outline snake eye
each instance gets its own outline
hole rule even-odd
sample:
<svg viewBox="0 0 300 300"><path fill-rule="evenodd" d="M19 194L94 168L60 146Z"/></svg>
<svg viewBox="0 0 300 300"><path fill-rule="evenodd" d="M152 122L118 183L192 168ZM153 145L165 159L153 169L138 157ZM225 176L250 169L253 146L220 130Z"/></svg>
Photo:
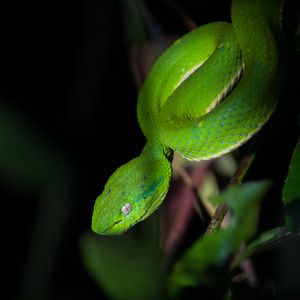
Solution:
<svg viewBox="0 0 300 300"><path fill-rule="evenodd" d="M125 216L129 214L132 210L132 206L131 203L127 203L123 205L121 209L122 214Z"/></svg>

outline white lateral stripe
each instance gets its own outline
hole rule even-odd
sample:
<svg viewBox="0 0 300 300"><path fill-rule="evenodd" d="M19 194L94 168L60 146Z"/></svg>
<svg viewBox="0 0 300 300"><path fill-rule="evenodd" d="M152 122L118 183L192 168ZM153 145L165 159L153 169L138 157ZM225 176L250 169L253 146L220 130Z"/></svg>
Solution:
<svg viewBox="0 0 300 300"><path fill-rule="evenodd" d="M207 108L205 112L205 114L209 113L210 111L214 109L216 105L228 95L232 90L233 86L237 83L241 76L244 69L244 64L242 64L242 65L238 70L236 73L236 75L234 76L217 96L213 101Z"/></svg>

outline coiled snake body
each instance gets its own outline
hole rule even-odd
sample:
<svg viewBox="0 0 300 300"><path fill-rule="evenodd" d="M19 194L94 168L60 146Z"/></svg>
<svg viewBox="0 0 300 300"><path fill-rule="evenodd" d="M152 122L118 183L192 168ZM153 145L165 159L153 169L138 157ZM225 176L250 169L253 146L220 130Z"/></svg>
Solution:
<svg viewBox="0 0 300 300"><path fill-rule="evenodd" d="M278 52L274 33L280 29L279 19L282 1L232 0L232 23L219 22L207 24L187 34L170 46L154 65L147 78L139 95L137 111L140 126L148 141L140 156L117 169L109 179L102 193L96 200L92 220L92 230L100 234L120 234L138 222L143 220L159 207L167 193L172 172L171 167L172 155L174 151L191 160L210 159L229 152L248 140L260 129L274 111L278 95Z"/></svg>

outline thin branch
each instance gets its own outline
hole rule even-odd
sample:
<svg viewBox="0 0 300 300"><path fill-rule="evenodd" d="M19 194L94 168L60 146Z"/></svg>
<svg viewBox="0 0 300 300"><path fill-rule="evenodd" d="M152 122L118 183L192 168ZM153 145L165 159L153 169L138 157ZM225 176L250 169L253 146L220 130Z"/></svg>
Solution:
<svg viewBox="0 0 300 300"><path fill-rule="evenodd" d="M252 154L247 155L243 158L236 171L229 184L230 185L236 185L241 184L242 181L244 177L251 165L254 159L255 155L255 153L250 153ZM220 204L217 208L210 222L206 231L206 233L210 233L215 231L219 229L228 210L228 207L224 204Z"/></svg>

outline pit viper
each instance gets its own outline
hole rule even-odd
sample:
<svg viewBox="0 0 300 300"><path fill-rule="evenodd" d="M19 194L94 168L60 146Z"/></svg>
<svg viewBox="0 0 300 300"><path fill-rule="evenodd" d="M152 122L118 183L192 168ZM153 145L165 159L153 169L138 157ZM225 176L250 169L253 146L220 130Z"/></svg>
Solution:
<svg viewBox="0 0 300 300"><path fill-rule="evenodd" d="M147 141L140 155L117 169L108 180L102 193L97 197L94 207L92 219L92 230L97 233L107 235L121 234L153 213L161 204L167 193L172 172L171 164L174 151L190 160L206 160L218 157L235 149L248 140L265 124L275 109L278 96L279 51L276 37L280 29L280 16L282 5L281 0L233 0L231 6L231 23L223 22L215 22L204 25L188 33L173 43L157 60L149 73L139 94L137 108L138 122Z"/></svg>

